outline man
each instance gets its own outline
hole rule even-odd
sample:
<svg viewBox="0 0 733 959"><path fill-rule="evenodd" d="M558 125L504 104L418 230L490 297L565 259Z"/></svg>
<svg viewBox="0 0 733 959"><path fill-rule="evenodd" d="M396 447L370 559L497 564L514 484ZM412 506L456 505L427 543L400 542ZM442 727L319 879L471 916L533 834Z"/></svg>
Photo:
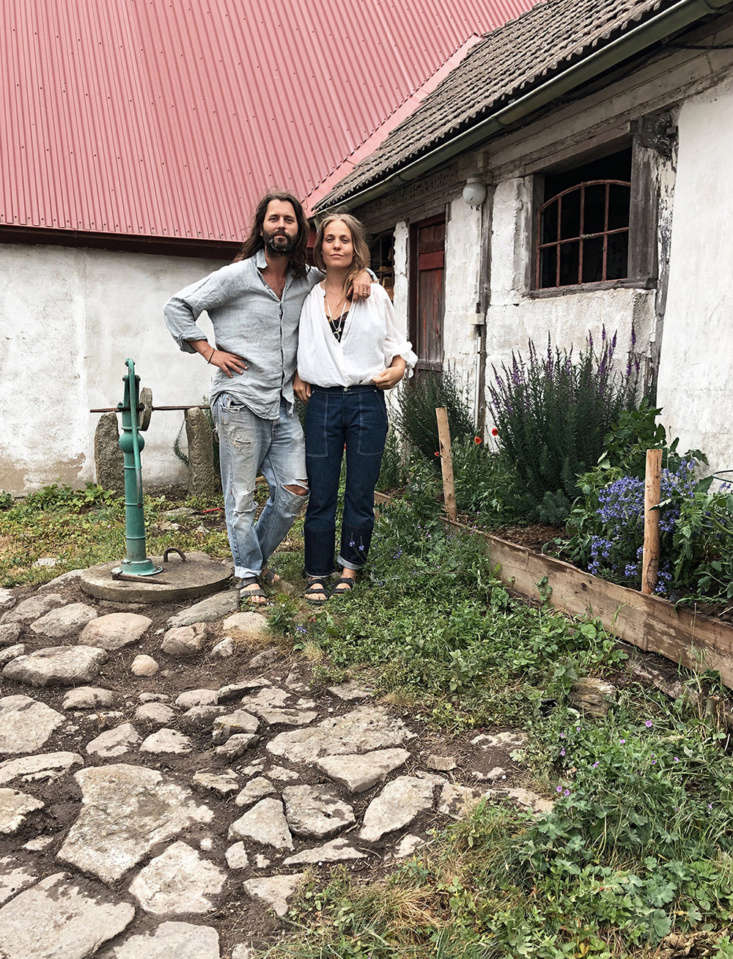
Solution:
<svg viewBox="0 0 733 959"><path fill-rule="evenodd" d="M219 440L220 465L228 535L241 596L257 606L267 601L261 585L275 581L266 567L267 560L286 535L307 497L304 438L298 418L294 414L293 378L296 371L299 316L304 299L323 274L306 264L308 225L300 202L289 193L271 192L257 206L252 230L236 260L171 297L164 309L167 326L183 352L197 353L218 370L213 380L210 401ZM271 493L256 525L255 480L260 471L265 476ZM195 321L205 309L213 323L215 343L213 347ZM371 277L363 272L354 284L354 297L368 296Z"/></svg>

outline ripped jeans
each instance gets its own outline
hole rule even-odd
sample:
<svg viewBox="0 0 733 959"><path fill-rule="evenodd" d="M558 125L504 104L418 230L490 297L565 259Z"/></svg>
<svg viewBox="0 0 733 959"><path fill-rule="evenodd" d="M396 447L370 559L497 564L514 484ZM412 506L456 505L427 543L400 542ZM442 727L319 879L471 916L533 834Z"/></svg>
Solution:
<svg viewBox="0 0 733 959"><path fill-rule="evenodd" d="M219 439L220 466L227 530L234 563L235 576L244 578L258 576L269 557L286 536L298 514L307 502L307 495L294 493L288 488L293 486L307 488L303 431L297 416L288 412L285 400L281 401L279 420L266 420L259 417L229 394L223 393L218 395L212 407L212 415ZM254 494L257 476L262 472L270 488L270 495L258 520L255 524L256 504Z"/></svg>

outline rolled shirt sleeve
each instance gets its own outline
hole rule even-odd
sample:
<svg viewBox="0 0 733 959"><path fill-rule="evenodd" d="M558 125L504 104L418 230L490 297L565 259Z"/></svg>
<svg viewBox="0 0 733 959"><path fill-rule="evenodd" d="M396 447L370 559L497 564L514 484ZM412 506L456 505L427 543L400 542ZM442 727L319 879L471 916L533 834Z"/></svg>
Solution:
<svg viewBox="0 0 733 959"><path fill-rule="evenodd" d="M385 367L389 367L396 356L402 357L407 365L406 374L410 376L418 360L417 356L412 349L411 344L398 330L395 319L394 308L387 294L379 298L379 305L384 317L385 326L384 353Z"/></svg>
<svg viewBox="0 0 733 959"><path fill-rule="evenodd" d="M189 341L207 339L206 333L197 325L196 321L202 312L216 309L237 295L238 289L241 285L242 268L238 262L227 265L182 289L168 300L164 308L165 321L168 329L182 351L190 353L195 352Z"/></svg>

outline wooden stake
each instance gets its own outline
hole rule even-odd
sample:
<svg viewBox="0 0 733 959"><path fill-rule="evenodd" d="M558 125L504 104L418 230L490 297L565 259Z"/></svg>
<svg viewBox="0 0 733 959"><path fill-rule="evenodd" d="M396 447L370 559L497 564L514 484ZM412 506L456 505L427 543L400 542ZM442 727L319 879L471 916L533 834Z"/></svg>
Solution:
<svg viewBox="0 0 733 959"><path fill-rule="evenodd" d="M450 520L455 521L457 516L451 445L451 438L447 412L447 408L436 408L436 414L438 429L445 509Z"/></svg>
<svg viewBox="0 0 733 959"><path fill-rule="evenodd" d="M658 576L660 552L659 517L659 510L654 508L659 504L661 496L660 492L661 476L662 450L656 449L646 451L644 518L644 533L641 592L647 594L652 594L657 584Z"/></svg>

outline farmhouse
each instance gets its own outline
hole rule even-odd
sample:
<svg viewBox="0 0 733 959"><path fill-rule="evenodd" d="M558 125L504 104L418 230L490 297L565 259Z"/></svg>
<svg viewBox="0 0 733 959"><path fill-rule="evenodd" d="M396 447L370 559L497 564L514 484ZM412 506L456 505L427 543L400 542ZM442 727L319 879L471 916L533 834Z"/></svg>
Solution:
<svg viewBox="0 0 733 959"><path fill-rule="evenodd" d="M54 481L79 486L94 479L92 444L97 418L89 409L114 406L121 400L124 360L133 356L143 384L153 388L155 405L198 404L208 391L210 369L178 354L162 322L162 305L174 291L232 259L248 229L257 198L269 187L288 188L311 205L363 156L372 150L488 31L529 8L534 0L454 0L449 18L427 0L287 2L212 0L205 4L170 3L165 0L26 0L4 5L0 20L0 141L0 403L4 427L0 436L0 489L20 494ZM154 413L143 458L146 481L175 482L184 468L172 452L183 414ZM339 73L333 55L338 50L350 51L348 77Z"/></svg>
<svg viewBox="0 0 733 959"><path fill-rule="evenodd" d="M393 287L395 307L427 371L452 368L469 391L480 427L491 425L486 393L493 371L532 340L543 349L549 333L559 347L582 346L587 335L617 334L620 362L638 364L645 387L655 393L664 424L685 448L704 449L713 469L733 468L733 427L731 423L733 336L733 276L730 265L733 230L733 189L729 172L733 147L733 4L724 0L549 0L488 35L409 117L317 205L317 210L350 209L379 241L377 267Z"/></svg>

